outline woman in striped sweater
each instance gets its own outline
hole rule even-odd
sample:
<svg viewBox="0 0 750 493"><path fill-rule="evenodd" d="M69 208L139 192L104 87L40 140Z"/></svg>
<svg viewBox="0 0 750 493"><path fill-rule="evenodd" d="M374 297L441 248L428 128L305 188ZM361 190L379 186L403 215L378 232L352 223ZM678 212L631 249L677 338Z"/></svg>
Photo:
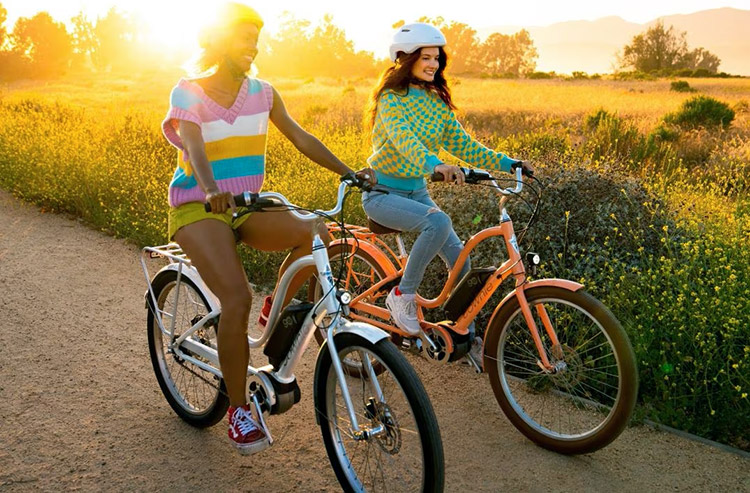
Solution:
<svg viewBox="0 0 750 493"><path fill-rule="evenodd" d="M199 40L202 51L196 63L199 76L193 79L181 79L172 91L169 111L162 127L167 140L179 150L178 164L169 187L169 239L177 241L200 273L203 280L221 302L222 312L218 333L218 348L220 363L230 401L228 434L232 444L244 455L258 451L268 446L268 439L251 416L245 397L246 373L249 355L246 334L252 297L250 287L236 250L236 240L263 251L292 250L281 267L279 276L296 259L311 252L311 227L324 239L329 239L325 225L311 226L296 219L290 213L256 214L233 218L235 207L232 196L245 191L258 192L263 185L266 141L269 120L308 158L327 169L341 175L352 171L315 137L304 130L290 117L278 92L267 82L246 76L256 55L258 36L263 23L256 11L242 4L228 3L221 7L216 21L202 31ZM292 296L305 279L295 279L288 290ZM204 212L204 201L211 204L212 213ZM267 298L264 312L267 317L271 301Z"/></svg>

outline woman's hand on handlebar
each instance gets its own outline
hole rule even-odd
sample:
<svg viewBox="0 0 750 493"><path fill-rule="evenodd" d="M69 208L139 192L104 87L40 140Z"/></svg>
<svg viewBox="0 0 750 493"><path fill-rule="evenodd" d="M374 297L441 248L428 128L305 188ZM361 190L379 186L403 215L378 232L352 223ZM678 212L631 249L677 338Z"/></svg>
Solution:
<svg viewBox="0 0 750 493"><path fill-rule="evenodd" d="M205 202L210 205L210 211L217 214L223 213L230 209L234 214L236 211L236 206L232 194L229 192L223 192L219 190L206 192Z"/></svg>
<svg viewBox="0 0 750 493"><path fill-rule="evenodd" d="M523 160L517 162L512 165L512 171L513 171L520 166L522 169L522 175L529 177L533 176L535 170L532 164L528 161Z"/></svg>
<svg viewBox="0 0 750 493"><path fill-rule="evenodd" d="M434 173L438 173L442 175L444 179L443 181L451 183L454 182L460 185L465 182L465 177L461 168L455 166L443 164L438 164L434 169Z"/></svg>
<svg viewBox="0 0 750 493"><path fill-rule="evenodd" d="M369 188L371 188L377 184L377 179L375 176L374 172L371 168L367 167L360 170L355 173L356 177L366 183Z"/></svg>

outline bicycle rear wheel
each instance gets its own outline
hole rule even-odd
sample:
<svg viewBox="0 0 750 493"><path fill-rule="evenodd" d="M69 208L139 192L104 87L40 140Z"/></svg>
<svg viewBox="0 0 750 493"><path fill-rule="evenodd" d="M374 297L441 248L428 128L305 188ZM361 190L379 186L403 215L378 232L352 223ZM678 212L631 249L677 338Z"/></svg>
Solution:
<svg viewBox="0 0 750 493"><path fill-rule="evenodd" d="M635 358L631 345L621 325L603 304L584 291L575 292L556 287L537 287L526 290L525 294L549 359L557 371L549 373L540 366L538 352L516 298L503 307L491 323L485 345L484 361L496 398L507 417L525 436L544 448L567 454L589 453L608 445L624 430L632 414L637 396L638 381ZM554 346L545 331L537 310L538 305L544 306L560 344Z"/></svg>
<svg viewBox="0 0 750 493"><path fill-rule="evenodd" d="M381 400L368 372L352 377L344 364L345 378L360 427L372 431L372 437L356 440L350 429L350 420L327 345L321 350L316 368L315 387L315 407L327 453L339 481L345 491L412 491L442 492L444 487L444 466L443 449L436 417L426 393L414 370L395 346L385 339L373 344L356 334L342 333L335 338L340 358L377 361L383 370L376 377L383 396Z"/></svg>
<svg viewBox="0 0 750 493"><path fill-rule="evenodd" d="M154 315L154 308L149 296L148 305L148 341L151 360L158 383L167 401L178 416L193 426L200 427L212 426L221 420L227 411L229 404L223 379L175 355L169 348L169 333L163 333ZM181 279L176 306L174 297L177 292L177 271L167 270L157 275L151 283L157 303L156 308L161 314L164 326L168 331L175 318L175 338L189 329L199 320L210 312L206 298L189 278L183 275ZM217 349L216 325L204 327L191 336L205 345Z"/></svg>

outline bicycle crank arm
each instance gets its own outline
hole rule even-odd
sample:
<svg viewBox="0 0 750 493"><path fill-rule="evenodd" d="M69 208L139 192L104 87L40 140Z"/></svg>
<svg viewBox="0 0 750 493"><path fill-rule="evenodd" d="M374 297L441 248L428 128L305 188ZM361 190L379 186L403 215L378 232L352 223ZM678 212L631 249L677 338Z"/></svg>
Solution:
<svg viewBox="0 0 750 493"><path fill-rule="evenodd" d="M424 347L425 348L429 347L433 352L436 352L438 349L437 345L432 340L426 333L424 330L420 330L419 338L422 342Z"/></svg>
<svg viewBox="0 0 750 493"><path fill-rule="evenodd" d="M261 407L256 394L252 394L252 399L257 411L259 421L262 428L267 438L270 446L274 441L271 434L269 429L266 424Z"/></svg>

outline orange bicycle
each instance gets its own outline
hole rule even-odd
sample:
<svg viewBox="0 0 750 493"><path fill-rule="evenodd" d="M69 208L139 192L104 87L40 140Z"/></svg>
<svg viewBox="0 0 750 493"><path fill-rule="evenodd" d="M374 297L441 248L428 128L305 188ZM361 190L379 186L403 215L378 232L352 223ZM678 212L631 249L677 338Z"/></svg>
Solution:
<svg viewBox="0 0 750 493"><path fill-rule="evenodd" d="M466 183L490 185L499 195L500 223L474 235L467 241L440 294L431 300L417 295L418 315L422 330L418 336L409 336L394 324L385 305L386 294L400 281L408 256L399 232L384 227L370 220L369 227L329 224L329 230L336 239L328 246L332 265L336 259L344 264L339 274L342 285L352 296L350 317L390 331L393 342L405 349L420 353L438 364L462 359L470 349L469 326L503 281L512 275L516 286L496 307L484 332L481 361L473 362L477 371L486 370L499 405L513 425L528 438L542 447L561 453L574 454L593 452L612 442L626 427L635 406L638 385L637 368L632 346L620 323L603 304L585 291L582 284L565 279L545 279L529 280L511 220L505 208L508 199L519 194L523 187L523 178L518 167L515 188L501 188L491 175L483 171L464 169ZM503 237L509 258L499 267L473 268L459 281L459 271L470 253L480 242L496 236ZM436 323L425 320L424 311L441 307L450 319ZM379 235L396 233L397 253ZM540 260L538 254L527 253L526 259L534 271ZM313 280L309 296L316 297L316 284Z"/></svg>

